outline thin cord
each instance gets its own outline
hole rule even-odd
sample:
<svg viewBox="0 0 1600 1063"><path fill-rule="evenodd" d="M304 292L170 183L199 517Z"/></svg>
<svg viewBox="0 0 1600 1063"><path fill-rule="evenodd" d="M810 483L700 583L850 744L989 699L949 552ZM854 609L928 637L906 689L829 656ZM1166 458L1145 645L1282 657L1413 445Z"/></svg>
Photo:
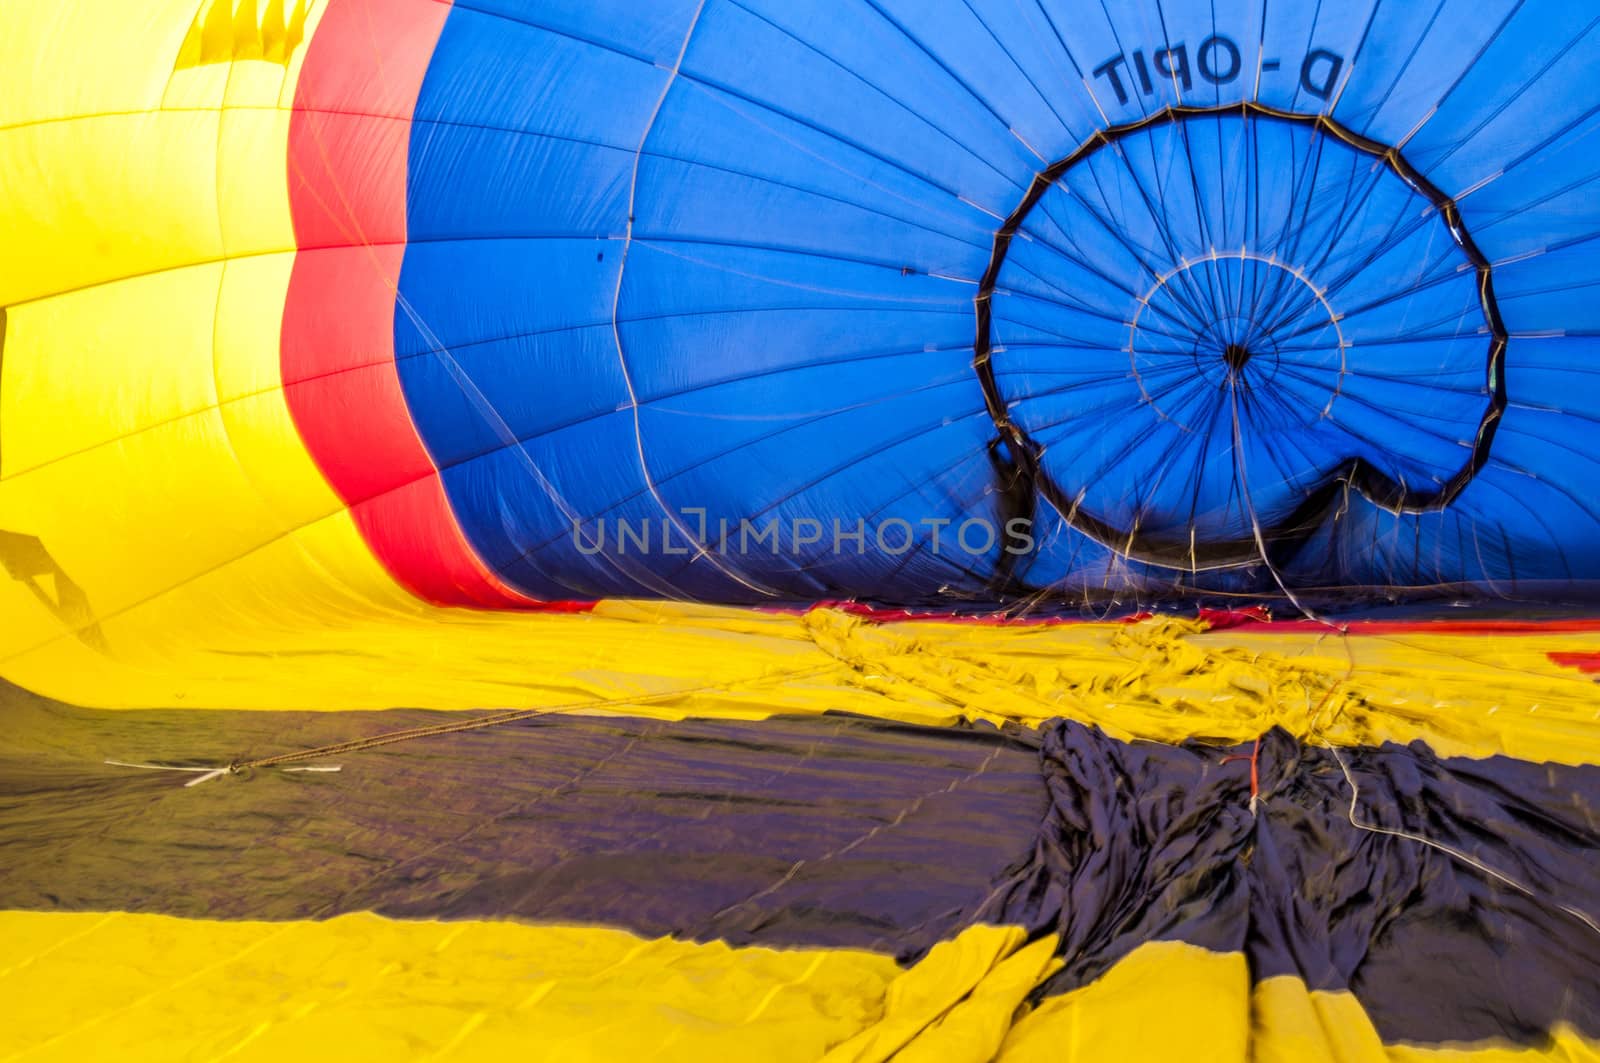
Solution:
<svg viewBox="0 0 1600 1063"><path fill-rule="evenodd" d="M1461 850L1415 833L1360 821L1357 817L1357 806L1359 798L1359 788L1345 760L1336 746L1329 743L1327 747L1340 767L1351 790L1351 798L1348 815L1351 824L1361 830L1405 839L1433 848L1526 895L1537 902L1552 906L1578 920L1596 934L1600 934L1600 922L1574 906L1542 897L1531 887L1487 865Z"/></svg>
<svg viewBox="0 0 1600 1063"><path fill-rule="evenodd" d="M235 761L223 767L186 767L107 760L107 764L144 769L205 773L185 785L192 786L226 774L240 774L248 770L273 767L370 750L403 742L495 727L550 715L605 708L659 704L694 694L731 689L740 689L820 675L837 669L836 663L755 677L741 681L710 683L648 695L584 701L530 709L508 710L464 721L391 731L367 737L245 761ZM334 771L333 766L284 770Z"/></svg>

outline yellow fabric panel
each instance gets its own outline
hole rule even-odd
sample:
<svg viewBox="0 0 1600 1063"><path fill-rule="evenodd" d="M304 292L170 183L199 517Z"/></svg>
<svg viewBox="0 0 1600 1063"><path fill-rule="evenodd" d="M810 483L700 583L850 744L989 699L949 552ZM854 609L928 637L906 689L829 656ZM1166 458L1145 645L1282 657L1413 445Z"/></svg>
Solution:
<svg viewBox="0 0 1600 1063"><path fill-rule="evenodd" d="M1027 933L1020 927L973 926L956 939L936 945L923 961L889 986L880 1021L830 1052L825 1063L872 1063L893 1058L904 1060L986 1060L994 1057L1015 1012L1029 991L1060 966L1053 958L1057 940L1047 937L1023 948Z"/></svg>
<svg viewBox="0 0 1600 1063"><path fill-rule="evenodd" d="M1095 982L1069 993L1047 999L1016 1023L1003 1044L1000 1058L1008 1063L1090 1063L1101 1060L1147 1063L1233 1063L1251 1058L1249 973L1242 953L1220 954L1179 942L1157 942L1140 946Z"/></svg>
<svg viewBox="0 0 1600 1063"><path fill-rule="evenodd" d="M8 1021L0 1024L0 1058L25 1060L144 1059L378 1060L423 1059L675 1060L744 1059L811 1061L874 1019L899 968L887 957L851 950L780 951L641 939L621 931L479 922L400 922L352 914L324 922L273 923L188 921L154 915L0 913L0 983Z"/></svg>
<svg viewBox="0 0 1600 1063"><path fill-rule="evenodd" d="M1361 1005L1351 994L1307 990L1306 984L1298 978L1283 976L1263 980L1254 988L1254 1023L1255 1059L1262 1063L1383 1063L1387 1052Z"/></svg>
<svg viewBox="0 0 1600 1063"><path fill-rule="evenodd" d="M206 0L196 15L184 40L177 62L178 68L230 61L236 58L262 58L276 62L285 61L304 34L308 0L258 0L242 3L237 0Z"/></svg>
<svg viewBox="0 0 1600 1063"><path fill-rule="evenodd" d="M218 922L133 914L0 912L0 987L9 1020L0 1025L0 1058L11 1060L150 1059L451 1060L811 1060L1051 1063L1283 1060L1298 1063L1576 1063L1600 1059L1600 1045L1563 1028L1542 1048L1502 1045L1382 1046L1354 996L1308 990L1295 978L1272 978L1250 991L1245 959L1175 942L1146 943L1090 985L1025 1009L1025 993L1056 970L1053 938L1027 944L1020 928L975 926L904 972L887 957L848 949L775 950L643 939L619 930L490 922L410 922L357 913L321 922Z"/></svg>
<svg viewBox="0 0 1600 1063"><path fill-rule="evenodd" d="M1007 1063L1087 1063L1102 1060L1154 1063L1251 1060L1255 1063L1589 1063L1600 1060L1600 1043L1584 1038L1567 1026L1552 1032L1550 1044L1532 1047L1490 1042L1441 1046L1383 1044L1358 1000L1348 992L1311 991L1296 977L1274 977L1251 987L1243 955L1215 953L1180 942L1156 942L1140 946L1098 980L1074 992L1046 999L1037 1009L1017 1019L997 1058Z"/></svg>
<svg viewBox="0 0 1600 1063"><path fill-rule="evenodd" d="M1383 1045L1357 998L1348 992L1310 991L1301 980L1290 977L1276 977L1259 982L1254 991L1253 1059L1259 1063L1537 1063L1593 1063L1600 1060L1600 1042L1586 1039L1566 1025L1552 1032L1549 1045L1525 1046L1491 1042L1441 1045Z"/></svg>
<svg viewBox="0 0 1600 1063"><path fill-rule="evenodd" d="M1442 1047L1405 1045L1391 1046L1387 1049L1388 1063L1600 1063L1600 1041L1585 1038L1570 1027L1562 1026L1552 1033L1549 1044L1535 1047L1488 1043Z"/></svg>
<svg viewBox="0 0 1600 1063"><path fill-rule="evenodd" d="M901 1063L943 1063L950 1060L988 1060L996 1056L1024 999L1033 988L1060 968L1062 962L1054 956L1060 942L1051 937L1035 941L1003 959L968 995L893 1057ZM934 958L930 957L901 980L912 978ZM980 928L972 928L957 941L963 942Z"/></svg>
<svg viewBox="0 0 1600 1063"><path fill-rule="evenodd" d="M158 271L217 261L222 256L293 248L288 212L285 155L288 109L305 47L295 48L289 63L252 59L188 69L177 68L179 53L197 11L196 0L83 0L70 4L7 4L0 39L0 228L11 247L27 247L29 253L0 256L0 306ZM312 5L302 33L308 39L320 17L321 5ZM65 72L90 70L93 77L64 76Z"/></svg>
<svg viewBox="0 0 1600 1063"><path fill-rule="evenodd" d="M370 618L404 597L376 563L301 445L280 392L278 337L293 250L286 172L289 109L305 50L271 29L271 7L221 0L230 33L258 24L282 54L269 62L264 49L228 46L238 61L171 69L151 57L174 57L197 16L197 0L141 4L90 2L8 6L0 37L0 231L30 254L0 256L0 305L7 305L0 370L0 561L13 578L0 581L0 658L45 643L39 667L71 685L80 670L114 683L116 673L180 703L187 693L167 676L206 660L170 661L169 648L191 644L207 624L275 626L270 615L241 615L226 596L249 593L276 597L291 624L329 625L347 608ZM186 592L193 581L261 553L274 569L249 564ZM298 24L301 42L314 32L323 5L312 5ZM113 643L102 637L109 620L126 616ZM92 79L55 76L93 68Z"/></svg>
<svg viewBox="0 0 1600 1063"><path fill-rule="evenodd" d="M1501 637L1198 633L1198 626L1173 621L1019 629L937 623L874 625L829 610L798 616L665 603L603 602L592 615L508 615L432 609L411 600L384 578L341 519L318 522L101 623L97 645L52 636L0 663L0 674L53 697L104 707L184 704L243 708L526 707L684 717L758 718L777 713L843 710L921 723L949 723L964 718L1039 722L1057 715L1083 720L1125 739L1246 741L1275 724L1312 741L1341 744L1423 740L1445 755L1508 754L1536 761L1600 763L1592 681L1548 661L1547 650L1592 648L1600 639L1588 634ZM19 633L33 637L49 626L18 624Z"/></svg>
<svg viewBox="0 0 1600 1063"><path fill-rule="evenodd" d="M1547 660L1546 651L1592 649L1600 637L1584 633L1517 636L1288 634L1244 629L1204 634L1197 624L1173 621L1016 628L927 622L875 625L827 609L801 616L666 603L605 602L591 615L512 615L431 609L404 596L361 549L343 519L318 522L99 624L100 644L37 635L47 623L15 625L38 646L0 660L0 675L65 701L108 707L184 704L242 708L541 707L570 711L737 718L838 710L922 723L951 723L963 718L1036 723L1058 715L1093 723L1124 739L1247 741L1274 724L1316 743L1424 742L1446 755L1507 754L1535 761L1600 763L1593 681Z"/></svg>

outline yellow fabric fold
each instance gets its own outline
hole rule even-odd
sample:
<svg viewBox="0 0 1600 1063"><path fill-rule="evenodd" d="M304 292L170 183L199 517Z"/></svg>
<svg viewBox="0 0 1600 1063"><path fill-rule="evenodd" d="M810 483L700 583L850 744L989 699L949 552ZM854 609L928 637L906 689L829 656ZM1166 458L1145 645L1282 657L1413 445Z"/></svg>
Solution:
<svg viewBox="0 0 1600 1063"><path fill-rule="evenodd" d="M1176 942L1147 942L1092 983L1028 1008L1025 997L1059 968L1052 937L1030 942L1020 927L973 926L905 971L886 956L851 949L772 949L645 939L614 929L487 922L398 921L361 913L318 922L221 922L136 914L0 912L1 1059L41 1061L194 1059L338 1061L403 1059L611 1061L707 1059L1033 1063L1261 1061L1363 1063L1576 1063L1600 1059L1600 1044L1562 1027L1543 1045L1382 1045L1358 1001L1347 992L1310 991L1297 978L1272 978L1251 989L1244 957Z"/></svg>
<svg viewBox="0 0 1600 1063"><path fill-rule="evenodd" d="M287 579L320 542L331 552L346 539L338 524L325 522L199 584L187 585L94 626L94 638L55 639L0 660L0 676L70 703L101 707L185 706L252 709L539 708L550 711L741 719L836 710L924 724L982 720L1036 725L1057 715L1095 725L1124 740L1246 742L1275 725L1312 744L1346 745L1422 741L1445 756L1501 755L1567 764L1600 763L1593 680L1548 658L1551 651L1586 652L1600 645L1600 632L1505 635L1367 634L1257 628L1209 631L1199 622L1173 620L1018 627L929 621L877 624L829 608L796 614L671 603L608 601L581 615L496 614L431 608L390 587L382 596L349 582L359 571L328 556L304 579ZM55 593L46 576L0 584L0 595L23 593L17 612L0 611L0 633L34 639L51 624L37 598Z"/></svg>
<svg viewBox="0 0 1600 1063"><path fill-rule="evenodd" d="M953 940L936 945L922 961L888 987L881 1020L829 1053L825 1063L878 1063L885 1060L986 1060L993 1057L1025 995L1060 965L1053 957L1057 941L1049 937L1025 946L1026 932L1020 927L973 926Z"/></svg>
<svg viewBox="0 0 1600 1063"><path fill-rule="evenodd" d="M890 958L852 950L773 950L642 939L614 930L485 922L403 922L356 914L321 922L270 923L194 921L147 915L53 914L0 912L0 990L7 1020L0 1024L0 1059L37 1060L533 1060L745 1059L811 1061L877 1017L884 992L899 972Z"/></svg>

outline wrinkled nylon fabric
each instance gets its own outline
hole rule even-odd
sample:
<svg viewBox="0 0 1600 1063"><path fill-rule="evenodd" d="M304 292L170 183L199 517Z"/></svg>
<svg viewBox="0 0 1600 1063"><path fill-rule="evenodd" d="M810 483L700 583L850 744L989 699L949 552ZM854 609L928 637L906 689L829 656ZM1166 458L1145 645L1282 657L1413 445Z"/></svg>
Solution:
<svg viewBox="0 0 1600 1063"><path fill-rule="evenodd" d="M1527 1043L1561 1024L1600 1030L1600 970L1590 949L1571 945L1600 935L1592 885L1600 871L1600 837L1592 826L1600 774L1588 768L1562 778L1514 760L1442 763L1422 746L1353 750L1343 755L1299 746L1280 731L1267 734L1250 750L1219 758L1214 748L1116 743L1076 723L1045 728L1041 756L1052 807L1033 850L994 891L989 919L1055 929L1068 962L1041 990L1056 993L1090 981L1134 943L1173 937L1221 952L1244 951L1254 980L1289 974L1314 988L1354 990L1386 1041L1473 1041L1506 1034Z"/></svg>
<svg viewBox="0 0 1600 1063"><path fill-rule="evenodd" d="M303 1058L366 1058L395 1053L450 1058L609 1059L654 1051L663 1059L703 1060L708 1052L778 1060L836 1059L864 1063L891 1058L934 1058L956 1062L1062 1060L1217 1060L1255 1059L1352 1063L1579 1063L1600 1055L1600 1045L1564 1028L1536 1049L1492 1043L1438 1047L1380 1045L1349 994L1310 992L1291 978L1274 979L1250 991L1242 958L1171 942L1144 946L1087 987L1017 1012L1018 985L1041 968L1039 943L1024 947L1017 928L976 927L902 974L884 957L846 951L786 952L642 940L617 931L488 923L407 923L358 914L320 923L217 923L138 915L0 913L10 948L1 976L22 1020L7 1034L16 1059L79 1059L86 1051L113 1050L126 1059L169 1059L178 1054L273 1060L288 1050Z"/></svg>
<svg viewBox="0 0 1600 1063"><path fill-rule="evenodd" d="M1427 624L1380 628L1253 624L1211 632L1206 621L1158 618L1130 623L985 624L918 621L875 623L837 608L785 614L660 603L602 603L584 617L447 613L396 599L388 612L344 611L339 629L273 619L260 599L217 599L196 594L170 629L106 625L104 650L61 640L6 665L16 682L62 701L99 707L187 705L224 708L341 710L407 707L468 710L485 706L738 719L835 710L919 723L979 720L1035 724L1060 715L1097 725L1116 737L1176 741L1197 736L1244 742L1276 725L1305 740L1342 744L1425 741L1442 755L1508 755L1563 764L1596 762L1592 679L1559 657L1600 652L1600 633L1585 624L1502 630L1494 624L1435 634Z"/></svg>
<svg viewBox="0 0 1600 1063"><path fill-rule="evenodd" d="M553 717L308 760L309 775L264 768L189 789L164 772L83 761L84 752L120 747L133 757L187 735L192 771L302 735L369 734L426 718L421 714L99 713L42 704L5 743L0 843L19 863L0 883L0 908L161 913L192 918L294 921L372 911L388 917L600 925L740 948L865 949L919 964L888 996L884 1023L840 1048L847 1058L888 1056L969 994L931 1043L994 1048L1006 1028L995 1017L1092 985L1141 948L1166 941L1238 960L1246 987L1286 978L1320 993L1354 993L1373 1043L1544 1043L1552 1030L1600 1030L1600 966L1582 943L1598 932L1594 901L1600 768L1529 764L1509 757L1441 759L1423 746L1309 748L1277 729L1246 745L1122 742L1076 722L1056 721L1039 730L902 726L849 717L776 719L747 723ZM962 944L974 923L1014 928L987 953ZM262 833L283 822L303 824L290 839Z"/></svg>

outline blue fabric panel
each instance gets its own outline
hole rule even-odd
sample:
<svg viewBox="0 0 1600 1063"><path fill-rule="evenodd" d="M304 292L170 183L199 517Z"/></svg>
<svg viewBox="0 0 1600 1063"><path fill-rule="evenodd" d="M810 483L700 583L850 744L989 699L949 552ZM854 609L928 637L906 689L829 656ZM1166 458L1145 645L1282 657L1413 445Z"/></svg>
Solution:
<svg viewBox="0 0 1600 1063"><path fill-rule="evenodd" d="M771 602L849 596L909 604L1027 593L1273 592L1282 585L1389 589L1441 585L1563 593L1600 579L1600 139L1600 17L1566 0L1266 3L1255 0L457 0L417 100L410 147L409 236L395 318L397 361L408 406L468 541L506 580L539 597L634 595ZM984 541L1019 514L1032 524L1028 551ZM1011 425L1030 442L1038 476L1021 480ZM775 539L740 545L741 522L778 528Z"/></svg>

